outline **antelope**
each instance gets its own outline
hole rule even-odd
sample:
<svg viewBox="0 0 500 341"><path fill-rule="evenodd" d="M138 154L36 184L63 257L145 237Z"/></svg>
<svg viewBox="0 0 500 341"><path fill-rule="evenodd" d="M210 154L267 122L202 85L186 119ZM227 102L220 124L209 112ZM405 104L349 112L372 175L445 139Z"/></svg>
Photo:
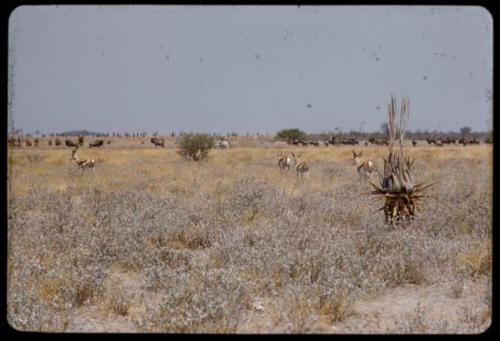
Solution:
<svg viewBox="0 0 500 341"><path fill-rule="evenodd" d="M164 141L163 137L162 139L154 137L151 138L151 144L152 142L155 146L165 147L164 145Z"/></svg>
<svg viewBox="0 0 500 341"><path fill-rule="evenodd" d="M101 140L97 140L93 142L89 142L89 148L95 147L98 148L104 144L104 140L100 139Z"/></svg>
<svg viewBox="0 0 500 341"><path fill-rule="evenodd" d="M281 171L287 171L289 170L293 160L293 157L289 155L286 154L282 155L281 152L277 155L279 156L278 163L279 167Z"/></svg>
<svg viewBox="0 0 500 341"><path fill-rule="evenodd" d="M356 169L359 175L359 179L360 181L364 179L369 180L373 172L376 171L374 163L370 160L363 161L361 160L362 152L357 153L353 150L352 152L354 157L353 161L353 165L356 166Z"/></svg>
<svg viewBox="0 0 500 341"><path fill-rule="evenodd" d="M72 150L71 160L75 162L78 166L80 169L91 168L95 170L94 165L95 167L95 160L91 158L89 159L80 159L77 154L77 152L78 148L76 148Z"/></svg>
<svg viewBox="0 0 500 341"><path fill-rule="evenodd" d="M412 143L414 147L417 145L417 141L416 140L412 140Z"/></svg>
<svg viewBox="0 0 500 341"><path fill-rule="evenodd" d="M354 145L359 144L359 141L354 138L345 138L341 139L340 143L344 145Z"/></svg>
<svg viewBox="0 0 500 341"><path fill-rule="evenodd" d="M301 157L302 153L296 155L293 153L290 154L292 155L294 162L295 160L297 174L297 178L299 181L303 181L304 174L307 178L308 175L309 167L309 162L305 160L301 159Z"/></svg>
<svg viewBox="0 0 500 341"><path fill-rule="evenodd" d="M77 147L78 145L78 144L68 139L66 139L65 142L66 146L69 147Z"/></svg>

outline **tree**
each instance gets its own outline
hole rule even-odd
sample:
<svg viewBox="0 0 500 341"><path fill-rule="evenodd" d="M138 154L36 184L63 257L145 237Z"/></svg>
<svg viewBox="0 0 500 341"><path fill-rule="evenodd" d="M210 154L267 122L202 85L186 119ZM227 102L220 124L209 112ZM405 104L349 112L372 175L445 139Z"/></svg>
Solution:
<svg viewBox="0 0 500 341"><path fill-rule="evenodd" d="M195 161L199 161L207 157L209 151L214 145L214 139L212 136L204 134L190 135L186 134L180 138L178 146L179 150L178 153L182 156L189 158Z"/></svg>
<svg viewBox="0 0 500 341"><path fill-rule="evenodd" d="M302 139L306 137L306 133L297 128L293 128L291 129L284 129L279 131L276 135L276 139L286 140L293 139Z"/></svg>
<svg viewBox="0 0 500 341"><path fill-rule="evenodd" d="M470 127L466 126L461 128L460 127L460 131L462 135L467 135L471 134L472 130Z"/></svg>

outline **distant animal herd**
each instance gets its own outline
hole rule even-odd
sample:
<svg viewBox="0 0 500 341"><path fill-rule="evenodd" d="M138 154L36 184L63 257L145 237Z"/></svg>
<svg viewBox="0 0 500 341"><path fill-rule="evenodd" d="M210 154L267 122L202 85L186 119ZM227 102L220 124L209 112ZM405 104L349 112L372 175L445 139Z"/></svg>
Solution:
<svg viewBox="0 0 500 341"><path fill-rule="evenodd" d="M341 145L360 145L361 143L358 139L350 137L339 137L331 136L330 138L321 140L319 139L313 139L291 138L286 141L288 145L305 146L314 146L318 147L322 145L326 146ZM433 138L429 137L425 139L427 144L439 147L446 145L453 145L460 144L465 146L468 145L491 144L493 140L489 137L481 139L470 137L455 138L447 137L441 137ZM18 148L25 147L40 147L41 143L40 138L10 137L8 141L9 146ZM389 144L387 138L380 138L370 137L364 141L364 146L375 145L385 146ZM83 136L79 136L77 141L67 138L64 140L64 145L70 148L79 147L83 147ZM97 139L88 143L89 148L99 148L106 144L109 145L113 142L111 140ZM165 141L164 137L151 137L150 141L154 146L161 147L165 147ZM225 139L215 141L214 146L215 149L229 149L229 142ZM60 138L47 139L47 146L61 146L63 142ZM414 138L411 142L414 147L419 143ZM141 140L141 144L145 144L145 140Z"/></svg>
<svg viewBox="0 0 500 341"><path fill-rule="evenodd" d="M310 167L310 162L302 158L302 153L286 153L278 152L278 163L279 169L283 172L287 172L294 165L297 175L297 180L301 182L307 177ZM333 136L328 139L322 140L308 140L297 138L288 139L287 143L291 145L314 146L318 147L323 144L328 147L330 145L358 145L361 143L355 138L341 138ZM67 138L64 141L64 145L72 149L71 160L75 162L79 169L95 169L96 160L92 158L80 158L77 151L84 146L84 137L79 135L77 141ZM489 137L481 141L476 138L464 138L456 139L448 137L444 138L426 138L427 145L432 145L440 147L451 144L476 145L482 143L491 144L492 140ZM374 163L370 160L361 160L362 152L355 152L353 149L353 163L359 176L360 180L369 180L373 172L378 173ZM8 142L11 147L23 147L23 142L25 147L40 147L40 138L18 138L9 138ZM365 146L371 145L389 145L388 139L371 137L365 142ZM213 149L230 149L229 141L224 138L219 140L214 141ZM111 144L111 140L97 139L88 143L88 148L100 148L105 144ZM165 148L165 138L153 136L149 141L156 147L160 147ZM60 138L47 139L48 146L61 146L62 142ZM414 147L418 144L417 140L411 140ZM145 141L141 138L141 145Z"/></svg>
<svg viewBox="0 0 500 341"><path fill-rule="evenodd" d="M287 142L290 145L315 146L326 145L324 146L335 145L360 145L360 141L355 138L340 138L332 136L330 139L322 140L311 140L295 138L293 139L288 139ZM492 144L492 139L488 137L482 140L475 138L466 138L464 137L459 139L447 137L443 138L428 138L425 140L428 145L440 146L452 144L473 145L478 145L482 143L488 144ZM387 138L379 138L371 137L366 141L364 141L365 146L373 145L387 146L389 143ZM414 147L419 143L414 138L411 142Z"/></svg>

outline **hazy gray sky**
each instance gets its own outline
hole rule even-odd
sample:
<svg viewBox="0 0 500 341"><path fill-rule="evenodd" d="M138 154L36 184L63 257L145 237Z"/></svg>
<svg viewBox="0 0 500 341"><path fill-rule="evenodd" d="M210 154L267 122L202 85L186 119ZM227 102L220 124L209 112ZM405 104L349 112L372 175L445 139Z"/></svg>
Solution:
<svg viewBox="0 0 500 341"><path fill-rule="evenodd" d="M282 128L297 127L308 132L318 132L332 129L374 131L387 119L387 107L391 94L396 94L399 103L404 95L410 99L410 129L455 130L467 125L478 131L491 129L491 105L488 94L492 86L493 45L492 18L483 7L371 6L170 6L84 6L21 6L11 14L9 25L9 61L13 77L9 79L15 127L26 131L56 132L78 129L108 132L142 131L167 133L171 131L236 132L273 133Z"/></svg>

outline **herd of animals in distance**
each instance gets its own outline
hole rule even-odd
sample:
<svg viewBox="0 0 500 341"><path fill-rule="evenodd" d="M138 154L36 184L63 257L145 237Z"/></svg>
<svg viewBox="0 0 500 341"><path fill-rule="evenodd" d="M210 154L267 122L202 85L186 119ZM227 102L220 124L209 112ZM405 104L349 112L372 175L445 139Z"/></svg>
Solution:
<svg viewBox="0 0 500 341"><path fill-rule="evenodd" d="M37 148L46 143L46 147L67 147L71 149L71 159L80 169L93 168L97 165L94 158L80 159L78 155L78 150L85 146L85 135L80 135L71 137L64 134L43 134L39 137L33 137L29 134L22 136L8 137L8 145L12 148ZM364 145L387 146L389 143L388 138L375 134L375 136L369 136L363 141L354 137L342 137L331 134L326 138L307 139L303 138L286 138L287 145L319 147L323 145L327 147L343 145L360 146ZM116 138L132 138L142 145L151 144L156 147L165 148L165 137L160 137L156 135L150 137L145 133L122 134L118 133L93 135L94 139L87 142L88 148L100 148L111 145ZM427 137L421 140L411 139L412 146L425 145L440 147L446 145L468 145L491 144L493 139L489 136L481 138L471 136L463 137L455 137L445 136L441 137ZM301 153L278 153L278 165L281 170L289 170L293 163L296 169L298 178L302 179L307 175L310 165L308 161L303 159ZM374 169L371 161L361 161L362 152L353 152L353 162L361 178L369 178ZM212 148L217 149L231 149L231 140L233 140L238 136L235 132L214 140ZM186 133L179 134L171 133L170 137L174 139L186 135Z"/></svg>

